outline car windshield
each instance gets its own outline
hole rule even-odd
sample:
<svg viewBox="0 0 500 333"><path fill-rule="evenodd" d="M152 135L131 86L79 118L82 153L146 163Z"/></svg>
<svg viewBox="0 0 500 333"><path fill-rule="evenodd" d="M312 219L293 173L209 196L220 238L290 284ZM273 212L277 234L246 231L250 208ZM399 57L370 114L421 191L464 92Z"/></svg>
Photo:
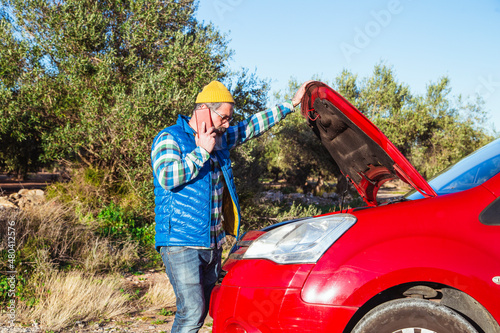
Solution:
<svg viewBox="0 0 500 333"><path fill-rule="evenodd" d="M463 159L454 165L446 169L432 179L429 183L439 196L440 195L457 192L469 189L483 183L495 175L500 172L500 139L497 139ZM424 198L419 192L413 191L404 196L408 199L412 200Z"/></svg>

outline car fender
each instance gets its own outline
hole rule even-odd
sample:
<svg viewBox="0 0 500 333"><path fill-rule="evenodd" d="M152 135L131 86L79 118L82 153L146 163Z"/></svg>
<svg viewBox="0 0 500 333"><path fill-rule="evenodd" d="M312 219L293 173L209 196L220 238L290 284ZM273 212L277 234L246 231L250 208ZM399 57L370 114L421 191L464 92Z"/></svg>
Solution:
<svg viewBox="0 0 500 333"><path fill-rule="evenodd" d="M475 299L491 312L496 319L500 318L500 306L497 302L500 297L500 286L495 284L492 279L496 275L500 275L500 258L471 244L455 239L443 239L443 237L423 237L418 235L384 241L364 249L354 254L347 260L336 268L332 267L332 260L328 260L328 254L312 270L303 287L301 296L305 302L340 306L361 307L379 293L399 285L418 282L436 283L463 291ZM333 256L340 246L345 252L347 245L338 243L328 252ZM496 291L493 296L492 290Z"/></svg>

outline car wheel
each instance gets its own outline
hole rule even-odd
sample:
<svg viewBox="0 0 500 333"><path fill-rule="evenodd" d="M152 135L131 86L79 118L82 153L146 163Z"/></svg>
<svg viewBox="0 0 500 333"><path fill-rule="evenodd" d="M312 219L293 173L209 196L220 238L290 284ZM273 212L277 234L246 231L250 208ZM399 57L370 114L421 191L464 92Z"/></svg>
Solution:
<svg viewBox="0 0 500 333"><path fill-rule="evenodd" d="M449 308L430 301L419 299L400 299L381 304L367 313L354 328L352 333L457 333L478 333L476 329L466 320L456 312Z"/></svg>

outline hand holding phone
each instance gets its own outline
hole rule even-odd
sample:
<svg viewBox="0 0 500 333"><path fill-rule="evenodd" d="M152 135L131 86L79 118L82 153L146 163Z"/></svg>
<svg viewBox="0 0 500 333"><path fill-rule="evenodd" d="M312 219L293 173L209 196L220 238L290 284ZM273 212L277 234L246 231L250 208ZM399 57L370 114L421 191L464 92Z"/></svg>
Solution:
<svg viewBox="0 0 500 333"><path fill-rule="evenodd" d="M216 134L214 130L214 127L211 116L211 112L204 104L202 107L196 110L194 114L197 128L196 144L204 149L210 153L213 151L215 144L215 140Z"/></svg>
<svg viewBox="0 0 500 333"><path fill-rule="evenodd" d="M199 134L202 130L202 123L205 122L206 128L205 126L205 131L214 126L212 121L210 108L209 110L204 104L200 108L195 111L196 122L197 128L197 135L199 138Z"/></svg>

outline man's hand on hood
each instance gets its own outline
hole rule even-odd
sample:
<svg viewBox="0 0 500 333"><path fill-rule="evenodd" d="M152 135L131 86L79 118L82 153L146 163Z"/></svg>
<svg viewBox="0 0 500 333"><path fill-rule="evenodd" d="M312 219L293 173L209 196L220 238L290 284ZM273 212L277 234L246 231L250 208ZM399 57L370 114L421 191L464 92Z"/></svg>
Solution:
<svg viewBox="0 0 500 333"><path fill-rule="evenodd" d="M306 89L306 87L310 82L314 82L311 80L304 82L298 90L292 99L292 103L294 107L295 107L300 104L301 101Z"/></svg>

